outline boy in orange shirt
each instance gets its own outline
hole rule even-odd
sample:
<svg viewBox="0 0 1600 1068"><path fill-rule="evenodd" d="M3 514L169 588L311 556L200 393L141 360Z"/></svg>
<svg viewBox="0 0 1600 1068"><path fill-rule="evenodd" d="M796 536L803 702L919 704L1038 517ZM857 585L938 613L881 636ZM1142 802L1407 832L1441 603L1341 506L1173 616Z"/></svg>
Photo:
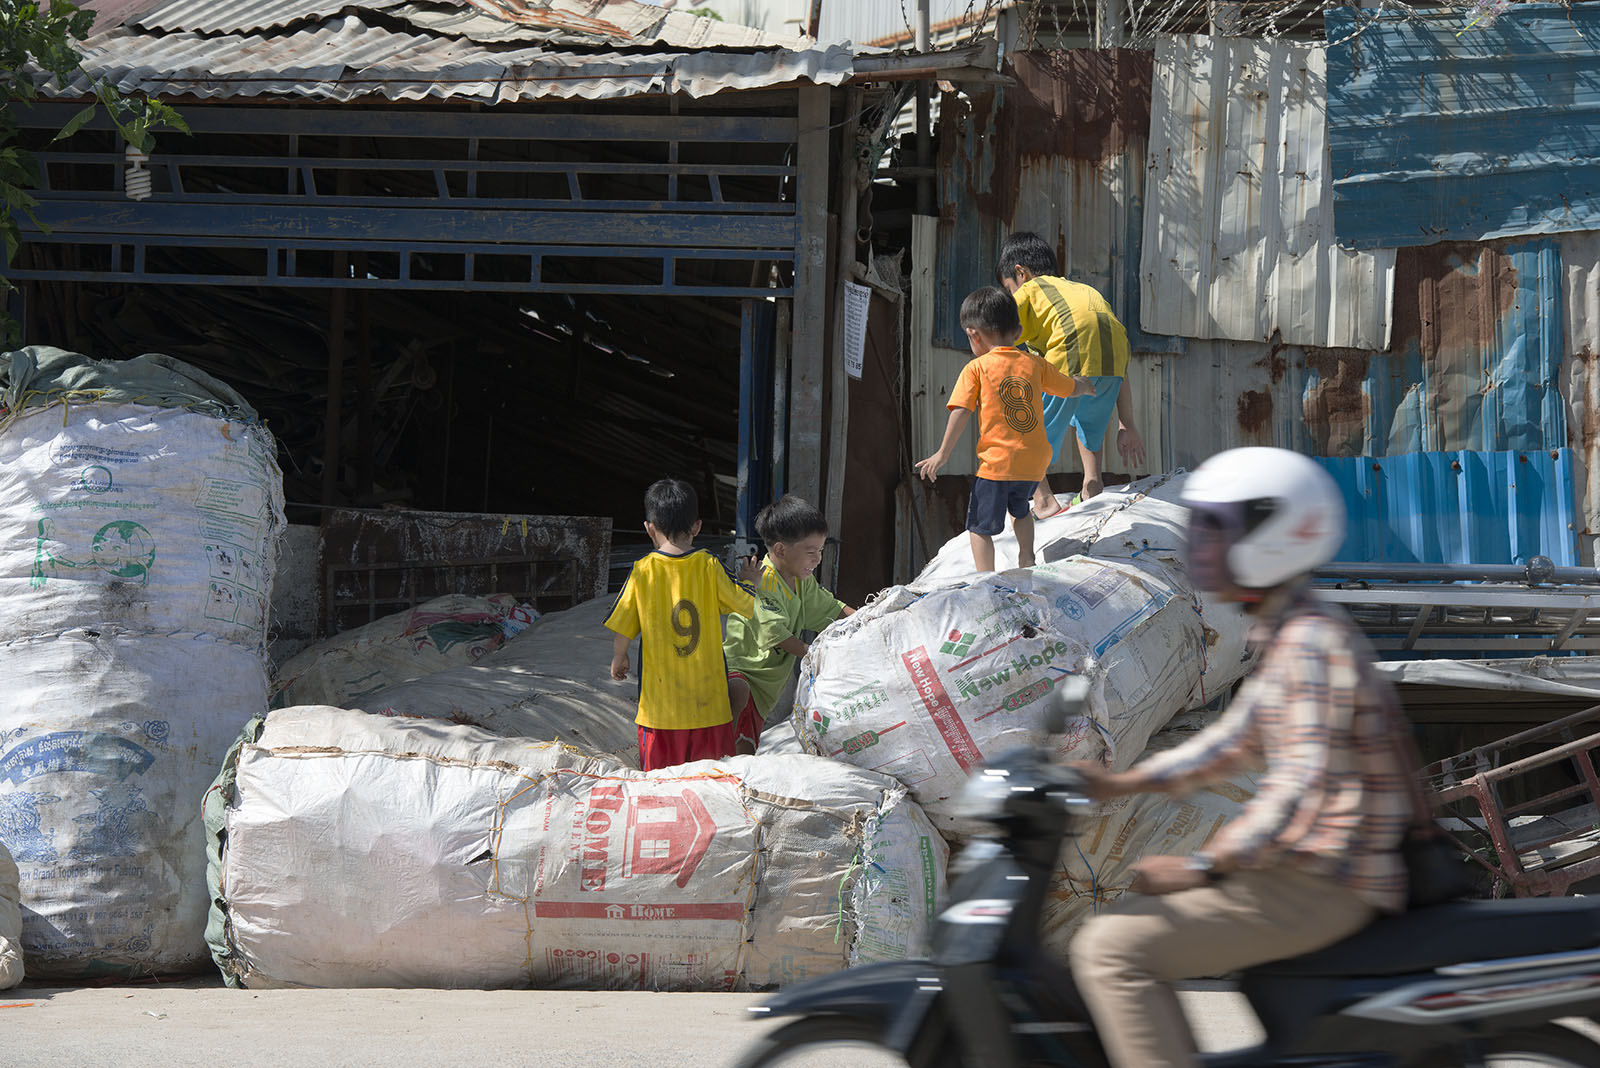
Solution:
<svg viewBox="0 0 1600 1068"><path fill-rule="evenodd" d="M950 414L942 443L935 454L915 464L920 476L934 482L975 410L978 415L977 469L966 522L978 571L994 571L993 536L1003 531L1005 514L1010 513L1017 541L1019 567L1032 567L1034 526L1030 511L1034 491L1052 459L1052 448L1043 426L1042 396L1094 396L1094 382L1083 376L1069 378L1043 360L1013 347L1022 330L1015 300L1002 289L987 286L968 295L961 308L960 319L975 358L964 367L947 404Z"/></svg>

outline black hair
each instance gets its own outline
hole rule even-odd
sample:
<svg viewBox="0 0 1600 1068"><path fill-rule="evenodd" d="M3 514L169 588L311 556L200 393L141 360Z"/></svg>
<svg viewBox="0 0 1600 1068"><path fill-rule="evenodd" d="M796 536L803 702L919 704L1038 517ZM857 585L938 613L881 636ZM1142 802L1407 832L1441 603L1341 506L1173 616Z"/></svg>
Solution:
<svg viewBox="0 0 1600 1068"><path fill-rule="evenodd" d="M792 494L786 494L761 510L755 521L756 531L764 543L769 547L776 543L791 544L814 534L827 534L828 528L824 515L805 499Z"/></svg>
<svg viewBox="0 0 1600 1068"><path fill-rule="evenodd" d="M960 307L960 323L963 328L979 330L992 337L1002 338L1016 335L1022 330L1016 303L1013 297L998 287L983 287L968 295Z"/></svg>
<svg viewBox="0 0 1600 1068"><path fill-rule="evenodd" d="M999 252L996 271L997 279L1014 278L1014 268L1019 265L1028 269L1034 275L1057 276L1061 273L1054 250L1036 233L1023 231L1011 234L1004 239Z"/></svg>
<svg viewBox="0 0 1600 1068"><path fill-rule="evenodd" d="M644 501L645 519L662 534L670 538L690 536L698 519L698 498L694 488L682 480L666 478L656 481L646 491Z"/></svg>

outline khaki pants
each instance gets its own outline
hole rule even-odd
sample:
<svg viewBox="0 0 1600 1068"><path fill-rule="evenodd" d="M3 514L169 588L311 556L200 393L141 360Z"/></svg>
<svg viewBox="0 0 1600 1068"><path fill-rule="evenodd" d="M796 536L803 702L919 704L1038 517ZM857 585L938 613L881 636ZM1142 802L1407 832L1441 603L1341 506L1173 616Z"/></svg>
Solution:
<svg viewBox="0 0 1600 1068"><path fill-rule="evenodd" d="M1218 884L1161 896L1130 896L1083 926L1070 945L1071 966L1079 991L1089 1006L1113 1068L1177 1068L1198 1065L1195 1044L1170 981L1228 972L1313 951L1352 935L1376 917L1376 910L1353 892L1324 878L1281 867L1269 870L1236 872Z"/></svg>

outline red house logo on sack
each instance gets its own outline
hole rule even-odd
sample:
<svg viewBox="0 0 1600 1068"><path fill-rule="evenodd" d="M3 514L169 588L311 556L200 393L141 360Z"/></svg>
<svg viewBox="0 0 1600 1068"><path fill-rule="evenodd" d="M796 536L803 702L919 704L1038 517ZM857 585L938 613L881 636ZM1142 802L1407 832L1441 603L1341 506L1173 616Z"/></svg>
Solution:
<svg viewBox="0 0 1600 1068"><path fill-rule="evenodd" d="M604 784L593 789L583 825L580 886L585 891L604 891L613 848L620 847L622 878L651 874L673 876L677 887L686 887L717 833L714 819L699 798L687 788L677 795L626 797L622 785Z"/></svg>

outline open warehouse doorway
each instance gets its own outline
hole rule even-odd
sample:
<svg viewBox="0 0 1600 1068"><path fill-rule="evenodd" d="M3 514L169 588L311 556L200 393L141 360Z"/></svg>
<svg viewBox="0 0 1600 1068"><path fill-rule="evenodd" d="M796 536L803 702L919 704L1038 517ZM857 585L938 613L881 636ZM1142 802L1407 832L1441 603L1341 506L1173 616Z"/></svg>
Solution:
<svg viewBox="0 0 1600 1068"><path fill-rule="evenodd" d="M102 357L165 351L239 387L278 436L292 523L317 524L320 509L399 507L435 511L607 517L616 525L619 557L642 540L640 498L649 481L671 474L697 486L708 537L732 541L782 481L785 428L774 392L787 377L788 303L795 293L804 185L798 162L800 94L789 89L686 108L675 102L482 112L459 107L186 105L193 136L150 162L155 196L128 200L118 143L108 126L91 124L58 147L47 143L61 107L36 108L28 121L46 177L39 214L50 230L29 235L11 273L22 283L24 336Z"/></svg>

